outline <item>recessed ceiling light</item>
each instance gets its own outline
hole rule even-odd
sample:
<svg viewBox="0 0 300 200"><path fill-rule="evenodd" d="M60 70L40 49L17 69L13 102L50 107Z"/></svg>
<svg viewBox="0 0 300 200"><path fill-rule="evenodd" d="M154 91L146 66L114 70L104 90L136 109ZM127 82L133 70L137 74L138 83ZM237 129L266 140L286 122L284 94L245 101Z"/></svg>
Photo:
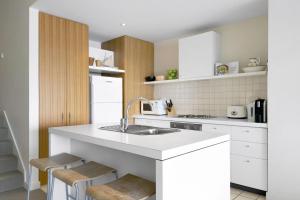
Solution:
<svg viewBox="0 0 300 200"><path fill-rule="evenodd" d="M124 27L126 26L126 23L121 23L120 25Z"/></svg>

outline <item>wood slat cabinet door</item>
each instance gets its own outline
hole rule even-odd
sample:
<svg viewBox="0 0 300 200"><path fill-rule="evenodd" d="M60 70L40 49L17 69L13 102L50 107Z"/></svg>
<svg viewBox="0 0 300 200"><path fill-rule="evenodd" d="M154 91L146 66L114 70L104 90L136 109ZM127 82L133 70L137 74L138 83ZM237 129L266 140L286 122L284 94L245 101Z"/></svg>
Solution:
<svg viewBox="0 0 300 200"><path fill-rule="evenodd" d="M126 111L126 107L129 101L137 97L142 96L149 99L153 99L154 89L153 91L153 86L144 85L144 78L154 73L154 44L150 42L145 41L135 38L127 36L123 36L102 43L101 47L104 49L114 51L115 65L126 71L125 75L122 75L124 83L123 84L123 104L124 114ZM132 118L133 115L140 114L140 103L135 103L130 110L129 114ZM130 118L130 124L134 121Z"/></svg>
<svg viewBox="0 0 300 200"><path fill-rule="evenodd" d="M89 123L89 79L88 56L88 26L76 22L70 21L66 22L67 31L66 35L67 51L67 98L66 96L67 104L67 119L68 117L67 125L74 125L85 124Z"/></svg>
<svg viewBox="0 0 300 200"><path fill-rule="evenodd" d="M39 97L39 157L42 158L48 157L48 127L64 126L66 123L66 50L66 23L63 19L43 13L40 13L39 18ZM41 173L40 176L41 183L46 183L47 177Z"/></svg>
<svg viewBox="0 0 300 200"><path fill-rule="evenodd" d="M153 95L154 91L152 86L148 87L149 86L143 84L145 77L154 74L154 44L146 41L127 36L124 36L125 42L125 63L126 71L124 80L125 88L125 97L124 104L125 102L124 110L127 104L133 99L140 96L144 97L148 99L153 99ZM130 120L132 120L132 116L140 113L140 103L134 104L129 112L129 116L131 116Z"/></svg>

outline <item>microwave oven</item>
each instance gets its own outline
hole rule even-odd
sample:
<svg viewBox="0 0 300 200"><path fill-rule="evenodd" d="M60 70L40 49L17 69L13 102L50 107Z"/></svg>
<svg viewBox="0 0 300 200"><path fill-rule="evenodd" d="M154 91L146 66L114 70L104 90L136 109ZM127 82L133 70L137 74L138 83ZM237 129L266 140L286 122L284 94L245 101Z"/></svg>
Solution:
<svg viewBox="0 0 300 200"><path fill-rule="evenodd" d="M166 115L167 113L166 105L165 101L161 100L151 100L149 101L141 101L141 114L146 115Z"/></svg>

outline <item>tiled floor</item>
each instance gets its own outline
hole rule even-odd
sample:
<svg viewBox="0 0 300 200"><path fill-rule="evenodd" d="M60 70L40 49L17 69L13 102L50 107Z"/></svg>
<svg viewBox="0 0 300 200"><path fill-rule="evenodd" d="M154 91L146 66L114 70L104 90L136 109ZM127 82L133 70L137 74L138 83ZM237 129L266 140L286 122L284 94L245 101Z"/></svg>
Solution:
<svg viewBox="0 0 300 200"><path fill-rule="evenodd" d="M238 189L232 188L231 189L231 199L238 200L265 200L265 197L263 196L248 192L243 191ZM15 190L8 192L0 193L0 200L21 200L25 198L25 190L23 189L17 189L19 190ZM42 200L46 199L44 193L39 190L38 190L31 192L31 200Z"/></svg>
<svg viewBox="0 0 300 200"><path fill-rule="evenodd" d="M0 200L24 200L25 198L26 193L25 189L22 188L11 191L5 192L0 193ZM45 194L40 190L36 190L31 192L31 196L30 200L46 200Z"/></svg>
<svg viewBox="0 0 300 200"><path fill-rule="evenodd" d="M260 195L252 193L237 189L233 188L231 188L231 200L260 200L266 200L265 196Z"/></svg>

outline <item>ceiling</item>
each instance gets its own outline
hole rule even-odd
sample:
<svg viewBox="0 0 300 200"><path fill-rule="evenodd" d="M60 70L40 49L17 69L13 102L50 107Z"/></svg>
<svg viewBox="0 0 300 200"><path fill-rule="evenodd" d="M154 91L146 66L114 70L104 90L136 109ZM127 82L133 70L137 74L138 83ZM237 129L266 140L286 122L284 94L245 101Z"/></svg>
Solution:
<svg viewBox="0 0 300 200"><path fill-rule="evenodd" d="M239 21L258 16L267 15L267 10L268 4L267 0L105 0L37 0L33 7L45 12L58 16L74 20L80 22L88 24L90 29L90 36L92 40L104 41L124 35L127 35L154 42L158 41L190 34L230 23ZM121 26L122 23L126 23L126 26Z"/></svg>

